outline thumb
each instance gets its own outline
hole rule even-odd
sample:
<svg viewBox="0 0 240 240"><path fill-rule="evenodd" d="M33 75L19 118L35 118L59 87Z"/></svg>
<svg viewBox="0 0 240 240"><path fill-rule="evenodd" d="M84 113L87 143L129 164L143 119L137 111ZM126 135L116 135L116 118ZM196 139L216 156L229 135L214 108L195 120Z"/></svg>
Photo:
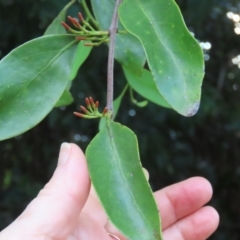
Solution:
<svg viewBox="0 0 240 240"><path fill-rule="evenodd" d="M11 240L14 239L37 239L37 237L45 239L66 239L76 225L77 223L80 212L86 202L90 188L90 182L85 157L84 155L77 145L73 144L63 143L61 148L57 167L52 178L40 192L36 198L30 203L26 209L10 226L0 233L0 240L5 239Z"/></svg>

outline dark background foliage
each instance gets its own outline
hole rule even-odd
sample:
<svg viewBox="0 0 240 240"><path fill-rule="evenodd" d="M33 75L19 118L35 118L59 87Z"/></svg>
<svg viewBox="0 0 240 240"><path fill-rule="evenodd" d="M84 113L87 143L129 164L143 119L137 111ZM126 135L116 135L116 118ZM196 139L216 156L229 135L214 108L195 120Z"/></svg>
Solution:
<svg viewBox="0 0 240 240"><path fill-rule="evenodd" d="M210 239L215 240L227 239L232 240L240 240L240 152L239 148L240 142L240 72L238 67L232 63L232 59L240 53L240 36L234 32L234 22L227 17L227 12L240 13L239 0L177 0L182 11L186 24L200 42L210 42L213 47L205 53L206 63L206 74L203 84L201 106L197 115L191 118L185 118L172 111L157 106L150 102L146 108L138 108L132 104L127 95L123 102L117 120L133 129L139 139L141 157L143 164L150 172L152 186L155 190L193 176L204 176L213 184L214 194L211 204L219 211L221 219L220 225L217 231ZM80 70L72 88L75 101L71 106L55 109L36 127L22 135L0 143L0 230L9 224L25 207L50 178L56 165L59 147L63 141L76 142L83 150L96 133L98 128L97 120L88 121L79 119L73 116L72 112L84 101L84 97L91 95L105 105L107 49L105 45L95 49ZM42 35L47 26L67 1L41 0L36 1L26 0L0 0L0 59L14 48L28 40ZM116 64L116 73L115 96L119 94L124 85L125 81L120 68ZM143 99L136 94L137 99Z"/></svg>

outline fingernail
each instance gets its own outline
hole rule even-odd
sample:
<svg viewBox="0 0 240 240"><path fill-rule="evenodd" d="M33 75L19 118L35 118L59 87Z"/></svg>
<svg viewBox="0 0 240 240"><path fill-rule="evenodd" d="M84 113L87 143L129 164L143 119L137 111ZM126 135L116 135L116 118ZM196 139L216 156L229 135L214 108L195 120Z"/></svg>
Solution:
<svg viewBox="0 0 240 240"><path fill-rule="evenodd" d="M69 143L62 143L61 146L59 155L58 164L58 165L62 165L66 164L67 161L69 157L70 153L70 151L71 147Z"/></svg>

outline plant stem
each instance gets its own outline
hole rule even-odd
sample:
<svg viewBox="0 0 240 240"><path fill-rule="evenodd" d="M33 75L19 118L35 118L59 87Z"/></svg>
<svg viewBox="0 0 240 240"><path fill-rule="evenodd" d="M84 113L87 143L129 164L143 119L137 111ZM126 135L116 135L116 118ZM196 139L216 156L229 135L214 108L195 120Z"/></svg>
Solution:
<svg viewBox="0 0 240 240"><path fill-rule="evenodd" d="M85 12L90 21L94 24L97 29L99 29L99 27L97 22L94 18L89 10L85 0L82 0L81 2Z"/></svg>
<svg viewBox="0 0 240 240"><path fill-rule="evenodd" d="M76 1L77 0L71 0L64 8L64 10L66 10L73 5Z"/></svg>
<svg viewBox="0 0 240 240"><path fill-rule="evenodd" d="M113 105L113 97L114 77L114 58L115 44L115 40L118 24L118 8L122 0L116 0L115 7L111 23L109 30L110 41L109 46L108 64L107 77L107 108L109 112L110 110L111 116L112 118L113 116L113 110L114 112Z"/></svg>

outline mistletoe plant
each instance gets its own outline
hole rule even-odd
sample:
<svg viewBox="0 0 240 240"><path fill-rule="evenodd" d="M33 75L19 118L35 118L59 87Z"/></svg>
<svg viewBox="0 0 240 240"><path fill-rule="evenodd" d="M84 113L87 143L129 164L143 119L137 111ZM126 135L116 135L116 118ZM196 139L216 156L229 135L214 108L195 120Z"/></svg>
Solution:
<svg viewBox="0 0 240 240"><path fill-rule="evenodd" d="M83 0L79 2L72 0L63 9L50 25L43 36L30 41L16 48L0 61L0 141L20 134L30 129L40 122L54 107L70 104L73 100L70 92L71 82L76 76L78 70L90 53L92 48L101 44L107 44L109 48L107 83L107 105L102 111L98 111L99 101L94 102L91 97L86 99L86 107L81 106L82 113L74 112L77 116L90 119L95 118L101 118L100 125L100 131L91 142L86 150L86 154L90 176L94 187L105 210L113 224L130 240L158 240L162 239L159 213L152 192L143 172L139 158L137 138L131 130L114 121L123 96L129 87L132 95L133 90L149 100L161 106L170 108L185 116L192 116L197 112L200 100L202 79L204 74L203 54L198 43L187 29L177 5L173 0L104 0L91 0L91 7ZM128 83L120 96L113 101L113 82L114 58L120 63ZM84 11L76 16L66 18L66 13L71 6L76 7L81 7ZM138 103L134 100L137 105L144 106L145 102Z"/></svg>

